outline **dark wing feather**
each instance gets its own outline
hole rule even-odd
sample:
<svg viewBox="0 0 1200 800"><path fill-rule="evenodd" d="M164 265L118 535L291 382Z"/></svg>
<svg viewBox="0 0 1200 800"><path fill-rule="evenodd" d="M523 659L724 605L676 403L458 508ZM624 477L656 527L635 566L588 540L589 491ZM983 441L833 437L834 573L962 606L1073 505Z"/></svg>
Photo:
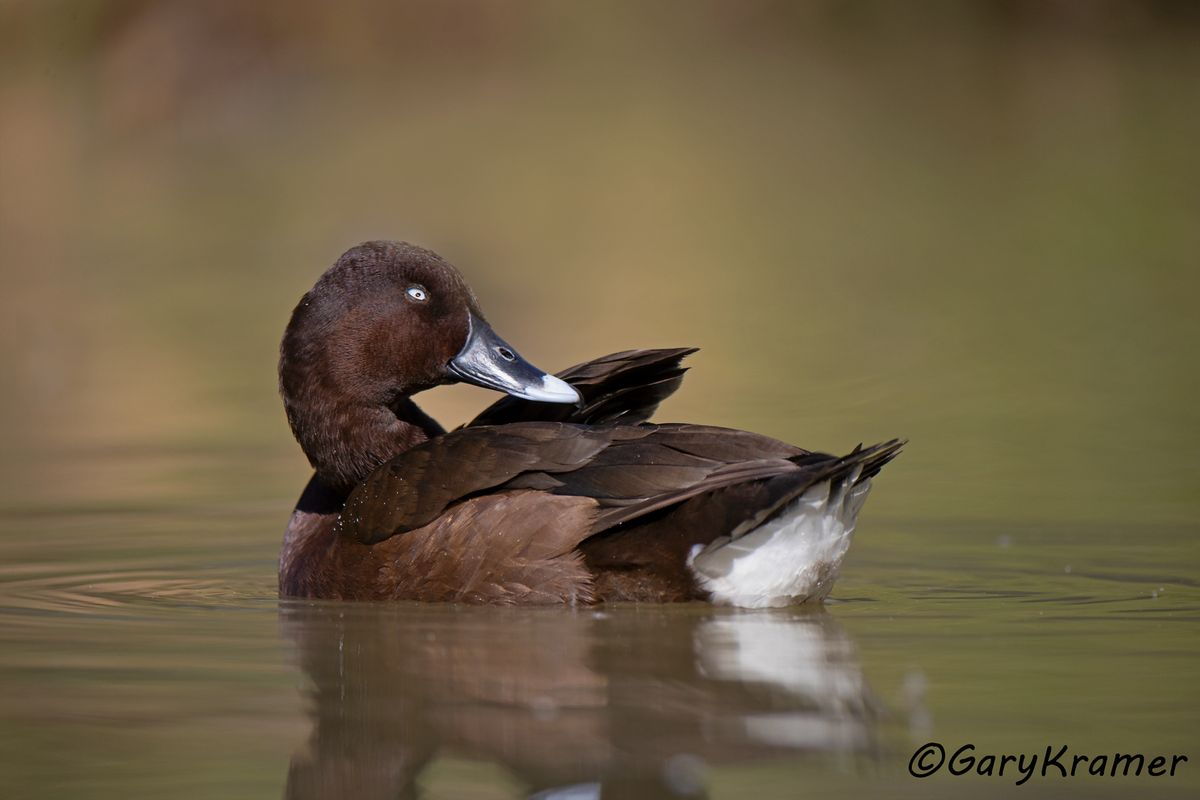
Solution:
<svg viewBox="0 0 1200 800"><path fill-rule="evenodd" d="M718 488L804 469L790 459L807 457L806 451L763 436L742 431L694 425L591 426L533 422L459 430L412 448L378 469L352 492L338 521L343 532L369 545L428 524L457 502L490 490L533 489L597 500L599 520L593 532Z"/></svg>
<svg viewBox="0 0 1200 800"><path fill-rule="evenodd" d="M395 535L424 526L442 514L450 505L477 493L494 488L528 471L551 473L578 468L611 442L617 429L604 429L558 423L522 423L504 426L466 429L439 436L407 451L379 467L352 491L337 522L341 531L365 543L374 544Z"/></svg>
<svg viewBox="0 0 1200 800"><path fill-rule="evenodd" d="M661 402L679 387L686 369L680 365L683 358L696 352L696 348L667 349L630 350L601 357L563 370L556 375L570 383L581 393L582 401L578 406L534 402L513 397L505 397L488 407L463 428L533 421L550 421L595 424L615 422L634 424L648 420Z"/></svg>

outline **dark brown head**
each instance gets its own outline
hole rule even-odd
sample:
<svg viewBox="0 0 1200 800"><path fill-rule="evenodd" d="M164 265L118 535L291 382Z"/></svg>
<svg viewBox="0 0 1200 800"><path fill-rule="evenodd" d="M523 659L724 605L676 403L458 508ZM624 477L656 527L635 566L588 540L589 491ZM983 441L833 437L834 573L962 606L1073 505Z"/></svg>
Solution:
<svg viewBox="0 0 1200 800"><path fill-rule="evenodd" d="M407 243L380 241L365 243L349 250L322 276L295 308L281 344L280 389L292 430L317 472L332 489L349 489L382 462L427 438L427 432L406 418L411 395L440 384L465 381L544 402L578 402L578 395L571 387L527 363L488 327L475 297L457 270L434 252Z"/></svg>

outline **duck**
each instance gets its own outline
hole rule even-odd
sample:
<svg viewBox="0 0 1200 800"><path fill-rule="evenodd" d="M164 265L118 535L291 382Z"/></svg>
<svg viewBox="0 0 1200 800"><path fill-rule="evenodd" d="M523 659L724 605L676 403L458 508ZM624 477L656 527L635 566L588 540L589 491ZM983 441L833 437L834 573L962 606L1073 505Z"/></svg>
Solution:
<svg viewBox="0 0 1200 800"><path fill-rule="evenodd" d="M279 559L279 596L352 601L405 601L517 605L703 601L749 609L823 601L832 589L873 479L906 443L895 439L838 456L807 450L758 433L700 424L650 422L660 403L681 386L692 347L615 352L551 374L532 365L492 329L461 272L435 252L406 242L369 241L345 251L295 306L280 344L279 387L290 428L314 471L289 518ZM468 423L448 431L413 402L414 394L459 381L505 394Z"/></svg>

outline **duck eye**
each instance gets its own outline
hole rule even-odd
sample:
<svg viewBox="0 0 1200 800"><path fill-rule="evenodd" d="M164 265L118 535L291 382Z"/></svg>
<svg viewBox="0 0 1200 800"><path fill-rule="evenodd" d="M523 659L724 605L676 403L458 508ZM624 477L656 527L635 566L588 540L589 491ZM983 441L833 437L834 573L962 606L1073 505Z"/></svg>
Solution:
<svg viewBox="0 0 1200 800"><path fill-rule="evenodd" d="M425 289L419 286L411 286L406 291L407 296L412 299L421 302L428 300L428 295Z"/></svg>

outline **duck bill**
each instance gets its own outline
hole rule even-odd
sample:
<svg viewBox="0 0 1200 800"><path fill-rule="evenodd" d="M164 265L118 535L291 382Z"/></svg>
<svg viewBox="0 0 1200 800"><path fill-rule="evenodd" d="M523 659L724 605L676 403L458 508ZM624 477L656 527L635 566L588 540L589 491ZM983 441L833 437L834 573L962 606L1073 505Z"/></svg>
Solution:
<svg viewBox="0 0 1200 800"><path fill-rule="evenodd" d="M469 332L466 342L460 351L448 364L448 372L461 381L529 400L554 403L577 403L581 401L579 393L566 382L535 367L520 356L515 350L496 334L484 320L473 313L469 315Z"/></svg>

